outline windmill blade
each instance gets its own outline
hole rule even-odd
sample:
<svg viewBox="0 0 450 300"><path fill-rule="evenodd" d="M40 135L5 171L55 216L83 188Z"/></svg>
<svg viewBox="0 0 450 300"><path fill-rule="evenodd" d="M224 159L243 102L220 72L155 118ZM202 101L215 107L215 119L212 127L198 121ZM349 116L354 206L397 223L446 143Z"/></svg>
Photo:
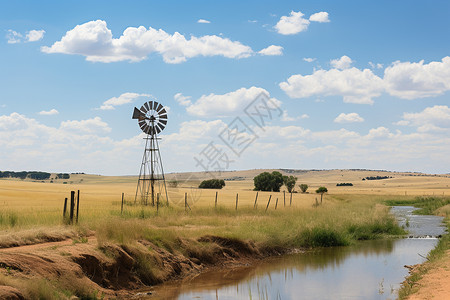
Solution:
<svg viewBox="0 0 450 300"><path fill-rule="evenodd" d="M162 131L165 127L165 125L159 123L158 125L161 130Z"/></svg>
<svg viewBox="0 0 450 300"><path fill-rule="evenodd" d="M133 112L132 119L137 119L141 120L145 118L145 113L135 107Z"/></svg>
<svg viewBox="0 0 450 300"><path fill-rule="evenodd" d="M151 108L150 109L151 105L151 102L146 102L145 101L144 105L146 108L146 112L148 112ZM149 103L150 103L150 107L149 108Z"/></svg>
<svg viewBox="0 0 450 300"><path fill-rule="evenodd" d="M155 126L155 128L158 135L161 131L161 129L157 126Z"/></svg>
<svg viewBox="0 0 450 300"><path fill-rule="evenodd" d="M159 122L165 125L167 124L167 119L160 119Z"/></svg>
<svg viewBox="0 0 450 300"><path fill-rule="evenodd" d="M164 114L167 114L166 110L164 109L162 110L158 113L160 116Z"/></svg>
<svg viewBox="0 0 450 300"><path fill-rule="evenodd" d="M158 104L159 103L155 101L153 104L153 110L156 110L156 108Z"/></svg>
<svg viewBox="0 0 450 300"><path fill-rule="evenodd" d="M167 120L167 114L163 115L160 115L159 117L160 121L162 119Z"/></svg>
<svg viewBox="0 0 450 300"><path fill-rule="evenodd" d="M160 104L159 104L156 110L159 114L159 111L164 107Z"/></svg>

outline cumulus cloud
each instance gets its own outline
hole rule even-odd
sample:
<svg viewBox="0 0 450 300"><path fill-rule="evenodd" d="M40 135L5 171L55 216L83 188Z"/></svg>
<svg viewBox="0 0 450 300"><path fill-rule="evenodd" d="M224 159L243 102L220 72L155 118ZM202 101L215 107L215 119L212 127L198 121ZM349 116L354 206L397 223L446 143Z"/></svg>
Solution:
<svg viewBox="0 0 450 300"><path fill-rule="evenodd" d="M345 103L372 104L373 102L372 98L379 96L384 89L383 80L377 76L369 69L360 70L356 68L350 68L342 70L335 69L325 70L316 70L310 75L292 75L286 81L279 84L280 88L287 93L290 98L304 98L314 96L342 96Z"/></svg>
<svg viewBox="0 0 450 300"><path fill-rule="evenodd" d="M422 112L416 113L403 113L403 119L395 124L404 126L408 125L418 127L418 131L423 132L433 131L438 132L450 131L450 107L443 105L435 105L437 106L429 107L425 108Z"/></svg>
<svg viewBox="0 0 450 300"><path fill-rule="evenodd" d="M330 22L327 12L320 12L312 14L309 19L304 18L305 15L300 11L296 12L292 10L289 16L282 16L274 27L277 32L283 35L293 35L307 30L310 24L310 21L323 23Z"/></svg>
<svg viewBox="0 0 450 300"><path fill-rule="evenodd" d="M331 60L332 69L328 70L319 69L314 71L312 75L304 75L298 74L290 76L287 81L279 84L280 88L286 92L292 98L304 98L314 96L342 96L345 102L349 103L372 104L373 98L381 95L381 93L386 92L393 96L405 99L414 99L441 95L450 89L450 57L444 57L442 61L432 62L425 64L422 60L418 63L404 62L396 62L385 69L383 78L376 75L369 69L365 69L361 70L351 66L352 59L345 55L338 59ZM378 68L378 64L372 66Z"/></svg>
<svg viewBox="0 0 450 300"><path fill-rule="evenodd" d="M334 59L330 61L331 66L337 69L343 70L349 68L353 62L350 57L349 57L345 55L338 59Z"/></svg>
<svg viewBox="0 0 450 300"><path fill-rule="evenodd" d="M390 66L385 69L384 75L387 91L392 95L405 99L412 99L437 96L442 94L450 89L450 57L446 56L440 61L435 61L425 64L423 60L417 63L413 62L395 62Z"/></svg>
<svg viewBox="0 0 450 300"><path fill-rule="evenodd" d="M262 93L270 94L265 89L253 86L249 88L241 88L235 91L220 95L212 94L201 96L198 100L186 107L187 112L192 115L202 117L211 117L216 116L220 117L237 115L242 113L247 105L248 105ZM272 97L271 100L274 105L280 106L282 102Z"/></svg>
<svg viewBox="0 0 450 300"><path fill-rule="evenodd" d="M127 104L132 102L136 99L140 97L151 97L151 95L147 94L132 93L128 92L124 93L117 97L113 97L103 102L103 104L97 109L104 110L114 110L116 106Z"/></svg>
<svg viewBox="0 0 450 300"><path fill-rule="evenodd" d="M32 42L41 40L42 39L43 39L45 32L44 30L31 30L26 34L26 38L28 42Z"/></svg>
<svg viewBox="0 0 450 300"><path fill-rule="evenodd" d="M339 123L348 123L363 122L364 120L363 118L359 116L360 115L356 113L352 113L344 114L346 113L342 113L335 118L334 122Z"/></svg>
<svg viewBox="0 0 450 300"><path fill-rule="evenodd" d="M283 35L292 35L307 30L310 23L311 22L307 19L303 18L304 15L301 11L297 12L291 11L290 15L288 16L282 16L275 26L274 28L278 31L277 32Z"/></svg>
<svg viewBox="0 0 450 300"><path fill-rule="evenodd" d="M107 133L111 132L111 129L106 122L103 122L99 116L94 118L85 120L70 120L62 122L60 128L63 130L76 132L82 134L90 134Z"/></svg>
<svg viewBox="0 0 450 300"><path fill-rule="evenodd" d="M196 22L199 23L208 24L212 22L209 21L204 19L200 19Z"/></svg>
<svg viewBox="0 0 450 300"><path fill-rule="evenodd" d="M314 14L310 16L309 20L311 21L323 23L330 22L329 18L329 14L326 12L317 12L319 13L314 13Z"/></svg>
<svg viewBox="0 0 450 300"><path fill-rule="evenodd" d="M41 111L37 114L42 115L56 115L60 113L55 109L52 109L48 111Z"/></svg>
<svg viewBox="0 0 450 300"><path fill-rule="evenodd" d="M13 30L9 29L7 35L6 34L7 39L7 43L12 44L24 42L33 42L41 40L44 36L45 32L45 30L32 30L28 31L24 34L18 32Z"/></svg>
<svg viewBox="0 0 450 300"><path fill-rule="evenodd" d="M258 52L259 54L269 56L278 56L283 54L283 47L274 45L272 45L266 48L265 48Z"/></svg>
<svg viewBox="0 0 450 300"><path fill-rule="evenodd" d="M181 93L178 93L174 95L174 99L181 105L183 106L187 106L192 105L191 98L190 96L185 96Z"/></svg>
<svg viewBox="0 0 450 300"><path fill-rule="evenodd" d="M251 48L236 41L214 35L208 35L199 37L193 36L188 39L183 35L177 32L170 34L161 29L147 28L143 26L137 27L128 27L119 38L113 38L111 30L107 26L106 22L102 20L97 20L78 25L66 33L61 39L49 47L42 47L41 51L47 53L58 53L80 55L85 56L87 61L100 62L107 63L121 61L126 61L137 62L146 59L151 53L159 53L163 58L164 62L173 64L185 62L187 59L199 56L221 56L229 58L243 58L248 57L254 53Z"/></svg>

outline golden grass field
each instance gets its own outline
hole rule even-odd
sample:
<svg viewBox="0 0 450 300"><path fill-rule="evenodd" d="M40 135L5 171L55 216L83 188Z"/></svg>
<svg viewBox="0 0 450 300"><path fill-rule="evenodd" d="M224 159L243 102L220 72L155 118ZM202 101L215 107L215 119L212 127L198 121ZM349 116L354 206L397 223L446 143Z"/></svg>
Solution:
<svg viewBox="0 0 450 300"><path fill-rule="evenodd" d="M0 205L2 214L17 214L17 227L30 227L40 225L56 225L61 224L62 211L65 197L70 198L70 190L80 190L80 222L90 222L109 217L115 212L120 213L121 194L125 193L125 201L134 202L137 177L131 176L124 176L120 177L78 174L73 174L69 180L58 180L53 183L48 181L40 182L4 179L0 181ZM298 184L303 183L308 184L309 188L307 194L297 193L292 193L292 206L297 207L310 207L319 196L314 191L320 186L328 187L328 193L325 197L344 195L355 197L359 195L384 196L388 195L397 196L431 196L450 195L450 175L427 175L412 173L403 173L371 171L331 170L329 171L306 171L290 174L283 172L283 175L293 175L298 178L295 190L299 191ZM200 207L213 207L214 203L216 190L198 189L197 187L201 180L211 178L211 174L203 173L173 173L166 176L168 181L177 180L180 184L175 188L167 186L170 202L174 206L184 206L184 193L188 193L188 203L194 209ZM226 185L223 189L218 191L218 204L227 207L235 207L236 194L239 193L238 208L252 208L254 203L256 194L253 190L253 177L266 170L250 170L244 171L225 172L214 174L217 178L225 178L242 177L244 180L226 181ZM258 192L258 209L264 209L270 194L272 196L270 209L274 209L278 197L278 209L284 209L284 193ZM361 181L364 177L376 175L394 177L381 180ZM336 183L352 182L354 186L350 187L337 187ZM0 223L0 228L8 228L10 224L5 220ZM286 202L289 206L290 195L285 193ZM125 210L132 208L125 206Z"/></svg>

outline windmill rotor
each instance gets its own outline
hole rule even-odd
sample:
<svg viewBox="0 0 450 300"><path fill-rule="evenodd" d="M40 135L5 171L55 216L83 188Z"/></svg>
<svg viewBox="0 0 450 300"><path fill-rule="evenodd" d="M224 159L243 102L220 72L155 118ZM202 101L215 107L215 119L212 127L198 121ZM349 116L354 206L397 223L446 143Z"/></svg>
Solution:
<svg viewBox="0 0 450 300"><path fill-rule="evenodd" d="M167 112L163 105L155 101L150 101L144 103L139 109L135 107L133 112L132 119L137 119L140 127L143 132L152 135L158 134L164 129L167 124Z"/></svg>

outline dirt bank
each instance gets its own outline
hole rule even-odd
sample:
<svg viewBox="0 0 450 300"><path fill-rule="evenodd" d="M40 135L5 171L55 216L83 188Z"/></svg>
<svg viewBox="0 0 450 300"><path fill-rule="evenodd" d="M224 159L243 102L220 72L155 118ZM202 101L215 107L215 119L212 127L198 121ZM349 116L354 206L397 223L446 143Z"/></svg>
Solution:
<svg viewBox="0 0 450 300"><path fill-rule="evenodd" d="M41 297L51 299L68 299L72 296L87 298L128 298L137 295L137 290L167 281L193 276L206 268L221 266L243 265L270 255L281 254L287 252L282 249L266 249L249 242L213 236L204 236L196 240L178 240L182 252L141 239L132 245L99 244L94 235L88 239L76 240L69 240L10 248L0 249L0 299L32 299Z"/></svg>
<svg viewBox="0 0 450 300"><path fill-rule="evenodd" d="M413 285L413 294L406 299L411 300L434 299L450 299L450 250L446 250L444 257L435 262L430 263L428 262L423 265L415 266L411 271L411 277L421 272L421 268L427 268L427 272Z"/></svg>

